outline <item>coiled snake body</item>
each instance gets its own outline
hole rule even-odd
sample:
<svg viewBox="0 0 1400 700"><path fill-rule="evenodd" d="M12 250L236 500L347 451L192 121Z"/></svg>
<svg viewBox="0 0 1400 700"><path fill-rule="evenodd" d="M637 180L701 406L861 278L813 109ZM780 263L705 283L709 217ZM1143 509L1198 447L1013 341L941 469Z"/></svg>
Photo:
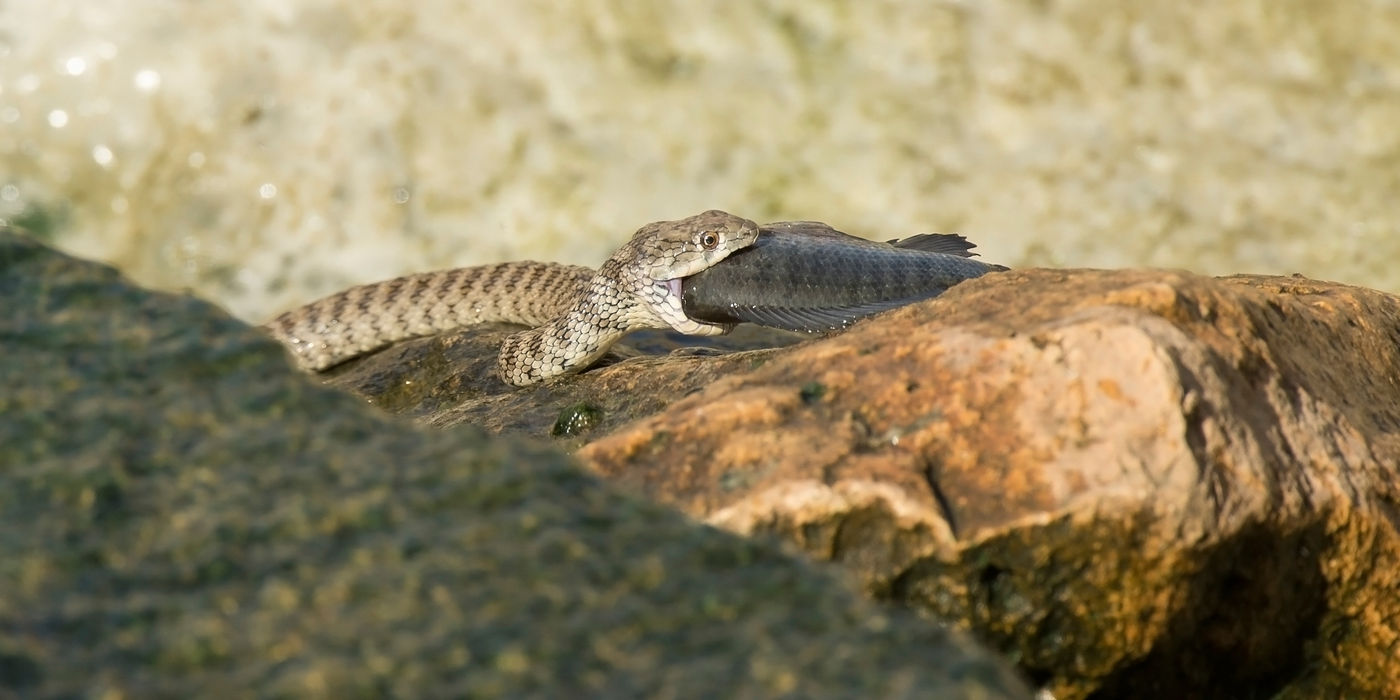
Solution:
<svg viewBox="0 0 1400 700"><path fill-rule="evenodd" d="M595 271L587 267L539 262L512 262L417 274L351 288L282 314L262 327L287 347L303 369L319 371L401 340L449 331L481 322L513 322L534 327L507 337L496 363L502 380L520 387L588 367L629 331L642 328L671 328L690 335L716 335L729 331L730 325L699 322L686 316L681 306L681 278L695 274L756 241L760 228L753 222L716 209L683 219L646 224Z"/></svg>

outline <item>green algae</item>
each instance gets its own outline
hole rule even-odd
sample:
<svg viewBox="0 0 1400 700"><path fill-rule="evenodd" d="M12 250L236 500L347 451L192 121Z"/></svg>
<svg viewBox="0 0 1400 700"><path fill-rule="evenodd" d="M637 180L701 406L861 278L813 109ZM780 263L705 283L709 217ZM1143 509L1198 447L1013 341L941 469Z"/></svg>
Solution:
<svg viewBox="0 0 1400 700"><path fill-rule="evenodd" d="M580 402L562 410L551 431L551 435L555 437L575 437L591 431L598 426L604 415L603 409L593 403L585 402Z"/></svg>

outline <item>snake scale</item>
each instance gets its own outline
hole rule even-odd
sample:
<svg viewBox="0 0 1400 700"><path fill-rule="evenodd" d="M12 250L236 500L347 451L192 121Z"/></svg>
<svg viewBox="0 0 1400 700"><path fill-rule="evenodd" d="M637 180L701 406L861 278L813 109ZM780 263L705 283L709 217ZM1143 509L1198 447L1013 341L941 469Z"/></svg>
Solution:
<svg viewBox="0 0 1400 700"><path fill-rule="evenodd" d="M640 328L670 328L689 335L716 335L729 331L730 324L707 323L689 318L682 309L681 279L701 271L757 240L760 228L753 222L716 209L680 220L655 222L642 227L598 268L528 261L494 264L416 274L354 287L283 313L262 328L288 348L302 368L316 372L408 338L436 334L484 322L512 322L533 327L506 338L496 364L502 380L520 387L589 367L626 333Z"/></svg>

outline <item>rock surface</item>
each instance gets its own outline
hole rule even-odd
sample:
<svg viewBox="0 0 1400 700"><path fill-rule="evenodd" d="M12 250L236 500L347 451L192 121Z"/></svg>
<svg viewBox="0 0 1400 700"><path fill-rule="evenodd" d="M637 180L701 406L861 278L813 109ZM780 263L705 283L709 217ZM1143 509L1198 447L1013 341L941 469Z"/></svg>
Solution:
<svg viewBox="0 0 1400 700"><path fill-rule="evenodd" d="M738 373L579 450L600 473L720 526L742 533L775 532L817 557L841 561L859 573L874 596L904 602L963 624L1013 655L1033 678L1048 680L1058 697L1260 697L1287 690L1293 697L1400 697L1400 302L1390 295L1302 279L1243 277L1216 280L1161 272L1024 271L966 284L938 301L894 312L845 335L784 352L757 370Z"/></svg>
<svg viewBox="0 0 1400 700"><path fill-rule="evenodd" d="M806 335L742 324L727 336L689 337L670 332L644 330L630 334L580 381L551 381L521 392L501 381L496 374L496 355L505 337L521 328L510 324L483 324L455 333L410 340L329 370L327 383L360 395L382 409L438 426L468 424L494 432L554 439L561 446L577 446L640 416L649 415L666 407L678 396L693 392L730 372L762 362L761 355L724 355L735 351L788 346L806 339ZM599 371L626 359L634 359L609 371Z"/></svg>
<svg viewBox="0 0 1400 700"><path fill-rule="evenodd" d="M817 558L835 560L858 574L869 593L954 620L1010 654L1033 679L1046 682L1058 697L1400 697L1400 301L1386 293L1293 277L1205 277L1161 271L1024 270L968 281L938 299L877 317L841 335L795 347L722 356L633 360L526 391L478 395L423 417L434 424L479 423L545 437L552 422L580 402L600 402L605 420L576 453L607 478L719 526L744 534L776 534Z"/></svg>
<svg viewBox="0 0 1400 700"><path fill-rule="evenodd" d="M0 570L0 697L207 697L245 690L276 697L819 697L1029 697L1003 664L955 634L865 602L830 572L780 554L773 546L698 526L672 510L621 494L557 453L483 436L472 428L425 432L294 373L278 346L201 301L136 290L111 270L68 258L0 228Z"/></svg>

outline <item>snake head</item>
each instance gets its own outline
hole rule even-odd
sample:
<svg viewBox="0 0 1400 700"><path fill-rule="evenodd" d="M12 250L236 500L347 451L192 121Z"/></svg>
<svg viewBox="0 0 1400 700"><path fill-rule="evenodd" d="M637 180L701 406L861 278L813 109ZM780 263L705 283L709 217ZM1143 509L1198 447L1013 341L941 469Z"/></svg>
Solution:
<svg viewBox="0 0 1400 700"><path fill-rule="evenodd" d="M719 210L710 210L693 216L674 221L655 222L640 229L633 238L636 256L633 260L638 264L641 277L652 281L665 281L694 275L723 259L733 252L751 245L758 237L759 227L754 222Z"/></svg>
<svg viewBox="0 0 1400 700"><path fill-rule="evenodd" d="M681 309L681 279L698 273L737 251L754 243L759 235L759 227L755 222L718 210L710 210L684 219L651 223L639 229L630 242L616 253L610 262L621 266L634 294L638 295L647 311L660 326L695 335L712 335L728 332L729 326L704 323L688 318Z"/></svg>

